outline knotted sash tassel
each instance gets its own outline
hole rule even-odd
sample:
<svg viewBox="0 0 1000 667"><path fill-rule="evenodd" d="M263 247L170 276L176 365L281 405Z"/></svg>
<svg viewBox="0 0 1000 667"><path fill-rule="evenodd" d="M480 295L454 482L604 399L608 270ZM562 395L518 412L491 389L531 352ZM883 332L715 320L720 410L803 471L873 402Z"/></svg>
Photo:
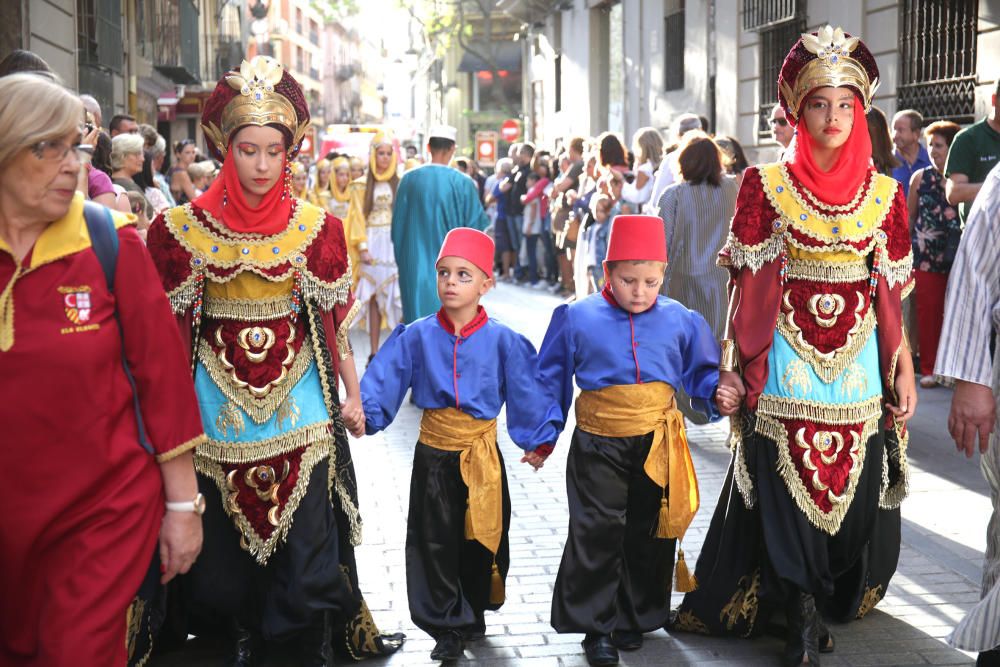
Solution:
<svg viewBox="0 0 1000 667"><path fill-rule="evenodd" d="M686 593L696 590L698 586L697 578L690 572L686 563L683 550L679 548L676 562L674 570L674 588L677 592Z"/></svg>
<svg viewBox="0 0 1000 667"><path fill-rule="evenodd" d="M658 516L658 519L655 533L655 537L661 539L668 539L676 536L670 534L669 527L669 506L665 493L661 500Z"/></svg>
<svg viewBox="0 0 1000 667"><path fill-rule="evenodd" d="M492 565L490 592L490 605L502 605L505 601L505 584L499 572L495 559Z"/></svg>

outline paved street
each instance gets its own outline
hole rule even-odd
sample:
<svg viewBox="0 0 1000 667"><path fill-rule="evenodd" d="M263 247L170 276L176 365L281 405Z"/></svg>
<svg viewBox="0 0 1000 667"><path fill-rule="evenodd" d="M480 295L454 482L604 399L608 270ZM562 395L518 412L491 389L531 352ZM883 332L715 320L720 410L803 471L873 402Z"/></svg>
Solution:
<svg viewBox="0 0 1000 667"><path fill-rule="evenodd" d="M951 391L941 388L921 391L921 401L912 427L910 496L903 506L903 546L899 567L885 600L863 621L835 627L837 653L823 657L823 665L940 665L973 664L972 657L948 647L943 639L977 597L990 500L976 460L957 456L945 429ZM501 414L500 441L507 463L514 512L510 534L512 564L507 584L507 603L498 614L487 614L487 639L468 646L465 658L479 665L586 665L578 635L555 635L548 623L550 598L567 526L564 470L570 427L543 470L537 473L518 461L518 450L507 437ZM384 631L405 631L409 638L401 652L386 660L370 663L394 666L427 664L433 642L410 623L406 603L403 547L410 466L420 412L406 402L396 423L385 434L356 441L353 449L359 477L365 523L364 544L358 551L360 578L375 619ZM777 665L782 643L777 637L751 641L710 638L660 631L648 636L642 651L622 654L623 665ZM700 482L703 505L684 544L687 556L693 567L729 462L725 424L690 428L688 433ZM546 293L503 285L488 296L486 306L492 316L513 326L539 345L556 299ZM215 651L187 651L154 660L153 666L220 664ZM367 336L353 336L357 359L367 358Z"/></svg>

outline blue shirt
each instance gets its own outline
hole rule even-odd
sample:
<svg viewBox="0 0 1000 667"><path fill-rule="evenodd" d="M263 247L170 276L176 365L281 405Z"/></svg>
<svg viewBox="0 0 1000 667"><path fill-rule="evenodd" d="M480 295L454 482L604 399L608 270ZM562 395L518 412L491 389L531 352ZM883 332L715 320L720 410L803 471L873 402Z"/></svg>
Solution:
<svg viewBox="0 0 1000 667"><path fill-rule="evenodd" d="M928 152L922 144L918 144L918 155L913 165L909 165L898 150L893 154L902 163L892 171L892 177L899 182L903 186L904 196L907 196L912 175L918 170L926 167L930 167L931 163Z"/></svg>
<svg viewBox="0 0 1000 667"><path fill-rule="evenodd" d="M541 444L555 444L561 419L557 403L547 396L537 378L537 359L535 350L526 338L487 316L480 307L480 314L456 336L444 313L423 318L409 325L398 326L373 359L361 381L362 402L366 419L366 433L372 434L385 429L393 421L408 389L412 387L413 402L421 409L456 408L478 419L488 420L496 418L502 406L507 402L507 429L512 440L525 451L532 451Z"/></svg>
<svg viewBox="0 0 1000 667"><path fill-rule="evenodd" d="M491 194L494 199L496 208L497 220L506 220L507 215L506 210L506 193L501 191L501 187L502 183L498 181L494 186Z"/></svg>
<svg viewBox="0 0 1000 667"><path fill-rule="evenodd" d="M601 292L572 304L559 306L554 312L539 354L539 371L546 388L559 401L563 428L573 399L573 378L582 390L591 391L614 385L661 382L686 391L694 408L716 420L720 416L713 400L719 377L719 345L704 318L668 297L660 296L650 310L634 315L609 302Z"/></svg>

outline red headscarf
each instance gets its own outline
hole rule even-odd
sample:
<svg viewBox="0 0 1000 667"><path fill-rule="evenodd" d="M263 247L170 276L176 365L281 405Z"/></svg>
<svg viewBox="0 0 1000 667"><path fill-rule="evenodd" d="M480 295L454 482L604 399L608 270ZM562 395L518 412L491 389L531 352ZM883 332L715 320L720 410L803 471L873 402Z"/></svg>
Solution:
<svg viewBox="0 0 1000 667"><path fill-rule="evenodd" d="M193 203L205 210L216 219L221 221L229 229L238 233L250 233L264 235L273 235L281 232L288 226L291 215L292 195L285 191L286 185L284 174L288 156L283 152L282 175L256 208L247 203L234 161L231 156L224 161L219 175L205 193L195 199Z"/></svg>
<svg viewBox="0 0 1000 667"><path fill-rule="evenodd" d="M836 205L842 205L852 200L872 169L871 164L872 147L863 104L855 92L854 101L854 122L848 139L841 148L837 161L829 171L823 171L816 165L813 155L813 142L803 116L800 114L794 143L786 160L789 169L805 187L825 202ZM788 120L795 126L795 120L789 116Z"/></svg>
<svg viewBox="0 0 1000 667"><path fill-rule="evenodd" d="M220 174L209 189L193 202L234 232L267 235L279 234L289 225L293 195L286 191L286 168L288 161L297 155L300 145L295 144L296 131L309 122L309 110L301 87L291 74L271 58L258 57L249 62L244 62L240 69L223 75L203 108L202 125L206 133L208 149L216 159L224 162ZM211 129L226 127L223 117L228 105L239 95L248 95L247 90L263 90L264 97L277 95L285 98L295 112L294 124L268 123L266 127L272 127L281 131L285 145L281 177L255 208L248 204L232 156L232 140L240 129L250 123L239 124L225 136ZM269 73L280 72L280 80L263 82L258 79L250 80L251 76L266 77ZM231 81L237 74L241 76L235 86Z"/></svg>

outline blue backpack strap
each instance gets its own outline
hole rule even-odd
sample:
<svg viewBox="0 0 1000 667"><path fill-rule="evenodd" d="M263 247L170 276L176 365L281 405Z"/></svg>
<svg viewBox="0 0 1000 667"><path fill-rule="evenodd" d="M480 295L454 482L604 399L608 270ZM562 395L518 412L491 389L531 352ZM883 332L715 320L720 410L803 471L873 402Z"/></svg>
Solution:
<svg viewBox="0 0 1000 667"><path fill-rule="evenodd" d="M119 246L119 240L110 209L87 200L84 204L84 215L93 250L102 268L106 281L108 290L113 296ZM122 350L122 366L132 391L133 407L137 422L139 443L145 451L151 455L156 453L148 439L141 412L135 380L129 368L125 354L124 333L116 304L114 313L120 337Z"/></svg>

